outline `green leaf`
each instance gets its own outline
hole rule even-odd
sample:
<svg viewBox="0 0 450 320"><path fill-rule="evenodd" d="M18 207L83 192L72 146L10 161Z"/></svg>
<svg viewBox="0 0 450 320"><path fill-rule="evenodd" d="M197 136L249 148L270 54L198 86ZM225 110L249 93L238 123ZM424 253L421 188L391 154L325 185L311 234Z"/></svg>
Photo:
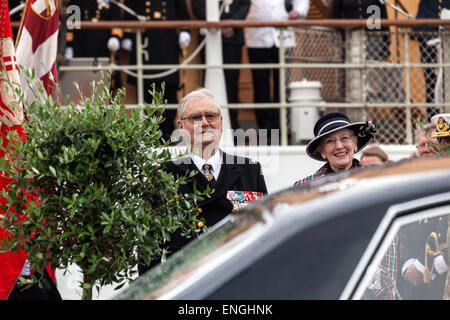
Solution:
<svg viewBox="0 0 450 320"><path fill-rule="evenodd" d="M62 233L61 237L63 238L67 238L72 235L72 232L68 231L70 232L66 232Z"/></svg>
<svg viewBox="0 0 450 320"><path fill-rule="evenodd" d="M85 231L83 232L82 232L78 234L78 238L82 238L84 236L88 236L91 234L89 232Z"/></svg>
<svg viewBox="0 0 450 320"><path fill-rule="evenodd" d="M87 283L83 283L82 287L84 288L82 289L89 289L93 286L91 284Z"/></svg>
<svg viewBox="0 0 450 320"><path fill-rule="evenodd" d="M103 231L103 234L108 234L110 232L112 225L109 225L105 227Z"/></svg>
<svg viewBox="0 0 450 320"><path fill-rule="evenodd" d="M56 170L53 166L50 165L49 168L50 171L54 177L57 177Z"/></svg>
<svg viewBox="0 0 450 320"><path fill-rule="evenodd" d="M122 288L125 284L126 283L123 283L119 285L115 287L114 286L114 290L118 290Z"/></svg>

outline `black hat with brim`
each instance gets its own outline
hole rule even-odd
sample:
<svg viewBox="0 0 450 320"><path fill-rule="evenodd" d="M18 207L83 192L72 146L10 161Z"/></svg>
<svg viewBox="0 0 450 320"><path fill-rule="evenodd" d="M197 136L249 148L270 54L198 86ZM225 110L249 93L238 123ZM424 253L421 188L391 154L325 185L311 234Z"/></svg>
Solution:
<svg viewBox="0 0 450 320"><path fill-rule="evenodd" d="M365 147L374 139L376 131L375 125L371 121L351 123L347 116L338 112L334 112L322 116L316 123L314 127L314 132L315 138L309 142L306 148L306 153L313 159L321 161L328 161L323 159L317 149L322 138L328 134L346 128L353 130L358 140L357 143L358 148L357 152L361 151Z"/></svg>

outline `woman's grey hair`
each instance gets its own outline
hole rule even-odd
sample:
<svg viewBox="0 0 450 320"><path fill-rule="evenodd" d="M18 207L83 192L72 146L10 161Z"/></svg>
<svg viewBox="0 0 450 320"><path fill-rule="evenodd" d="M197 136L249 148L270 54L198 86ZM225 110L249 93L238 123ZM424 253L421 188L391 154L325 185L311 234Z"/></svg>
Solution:
<svg viewBox="0 0 450 320"><path fill-rule="evenodd" d="M180 102L178 106L178 114L180 118L183 114L184 109L186 105L187 104L192 101L196 100L209 99L218 109L220 114L222 114L222 111L220 106L211 91L205 88L200 88L191 92L184 97Z"/></svg>

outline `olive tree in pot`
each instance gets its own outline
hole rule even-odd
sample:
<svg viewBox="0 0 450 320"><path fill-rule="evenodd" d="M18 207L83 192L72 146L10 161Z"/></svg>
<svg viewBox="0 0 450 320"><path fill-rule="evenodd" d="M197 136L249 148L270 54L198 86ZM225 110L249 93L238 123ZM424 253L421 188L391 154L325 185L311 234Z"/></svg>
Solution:
<svg viewBox="0 0 450 320"><path fill-rule="evenodd" d="M2 194L7 204L0 209L9 213L1 217L0 226L9 231L9 237L2 242L2 250L17 251L24 248L32 265L39 273L50 261L54 268L65 269L72 263L78 265L84 277L80 285L83 291L82 299L92 299L93 288L118 282L117 289L133 278L132 268L138 264L138 259L147 263L164 253L164 244L175 230L180 229L185 236L193 236L204 229L197 203L205 197L209 191L180 195L177 191L180 184L184 184L195 173L176 179L162 169L160 164L172 158L163 140L159 125L163 119L161 115L162 93L157 93L152 87L153 103L144 105L145 112L138 111L127 114L124 103L125 92L120 89L114 96L108 81L91 82L91 96L81 98L79 106L65 102L65 106L56 99L46 96L42 86L37 84L30 74L28 84L35 89L36 99L31 103L23 102L28 110L28 119L23 125L28 139L19 143L10 143L5 158L0 159L0 170L14 180ZM11 141L18 141L18 136L12 132L6 137ZM37 201L30 200L32 194Z"/></svg>

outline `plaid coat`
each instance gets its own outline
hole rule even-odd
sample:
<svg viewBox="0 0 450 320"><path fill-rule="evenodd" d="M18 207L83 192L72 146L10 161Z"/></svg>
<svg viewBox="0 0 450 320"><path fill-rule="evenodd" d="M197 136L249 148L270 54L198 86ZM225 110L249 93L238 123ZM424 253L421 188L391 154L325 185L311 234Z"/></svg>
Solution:
<svg viewBox="0 0 450 320"><path fill-rule="evenodd" d="M294 184L294 186L297 186L305 182L316 179L329 174L334 173L334 172L329 163L328 162L324 165L313 174L297 181ZM362 166L359 160L357 159L353 159L352 167L349 169L360 167Z"/></svg>
<svg viewBox="0 0 450 320"><path fill-rule="evenodd" d="M403 300L397 288L397 279L396 281L398 266L398 257L399 255L398 250L399 244L398 234L391 243L384 255L379 265L364 294L367 298L365 299L386 300Z"/></svg>

